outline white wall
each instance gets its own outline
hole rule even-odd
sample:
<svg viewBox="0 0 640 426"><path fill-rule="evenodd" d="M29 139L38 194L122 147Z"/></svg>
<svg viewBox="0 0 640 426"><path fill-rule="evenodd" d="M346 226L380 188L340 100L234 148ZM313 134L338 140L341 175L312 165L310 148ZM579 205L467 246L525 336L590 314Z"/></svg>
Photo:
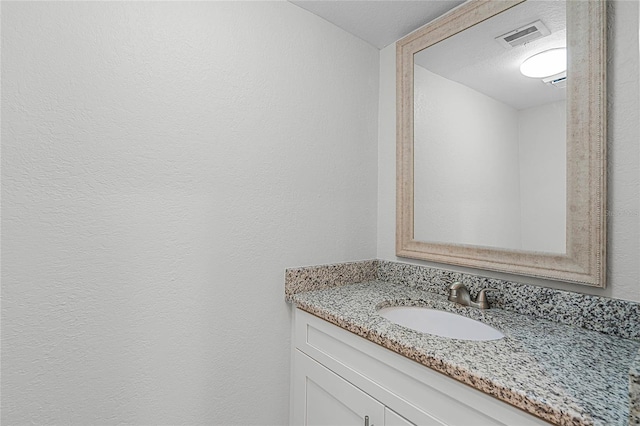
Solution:
<svg viewBox="0 0 640 426"><path fill-rule="evenodd" d="M638 37L639 25L638 2L619 0L608 3L609 36L608 45L609 52L608 83L609 100L608 189L608 288L600 289L552 281L429 263L395 257L395 45L391 45L380 51L380 84L378 166L378 258L430 265L488 276L580 292L635 301L640 301L639 269L640 247L640 146L640 120L639 41Z"/></svg>
<svg viewBox="0 0 640 426"><path fill-rule="evenodd" d="M360 40L287 2L4 2L2 8L2 424L286 424L288 412L290 308L283 300L284 267L372 258L376 255L376 134L379 52Z"/></svg>
<svg viewBox="0 0 640 426"><path fill-rule="evenodd" d="M566 101L558 101L518 111L518 130L520 182L521 223L522 247L527 250L556 253L566 253Z"/></svg>
<svg viewBox="0 0 640 426"><path fill-rule="evenodd" d="M414 152L414 233L417 240L521 249L520 229L521 213L520 209L519 136L518 110L456 82L449 80L419 66L414 66L414 137L416 142Z"/></svg>

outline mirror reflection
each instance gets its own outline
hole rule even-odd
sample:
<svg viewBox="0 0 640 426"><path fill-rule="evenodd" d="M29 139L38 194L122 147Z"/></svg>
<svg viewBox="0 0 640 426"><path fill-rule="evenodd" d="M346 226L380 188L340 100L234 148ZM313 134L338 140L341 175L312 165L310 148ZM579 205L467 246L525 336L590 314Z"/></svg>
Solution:
<svg viewBox="0 0 640 426"><path fill-rule="evenodd" d="M414 54L414 240L552 253L566 253L566 80L571 77L566 68L566 5L564 1L526 1ZM558 58L550 70L540 69L540 63L546 64L541 51Z"/></svg>

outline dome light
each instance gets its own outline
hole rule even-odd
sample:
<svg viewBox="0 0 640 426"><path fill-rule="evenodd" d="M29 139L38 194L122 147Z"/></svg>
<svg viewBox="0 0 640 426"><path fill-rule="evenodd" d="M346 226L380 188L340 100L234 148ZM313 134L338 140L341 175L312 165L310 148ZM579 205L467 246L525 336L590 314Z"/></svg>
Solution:
<svg viewBox="0 0 640 426"><path fill-rule="evenodd" d="M566 48L557 48L544 51L530 57L523 62L520 67L520 70L523 75L533 78L543 78L558 74L567 70Z"/></svg>

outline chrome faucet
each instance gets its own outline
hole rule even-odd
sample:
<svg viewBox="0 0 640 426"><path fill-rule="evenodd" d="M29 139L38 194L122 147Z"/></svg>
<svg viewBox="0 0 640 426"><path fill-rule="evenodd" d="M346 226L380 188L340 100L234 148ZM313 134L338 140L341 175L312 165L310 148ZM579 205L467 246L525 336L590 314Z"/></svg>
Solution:
<svg viewBox="0 0 640 426"><path fill-rule="evenodd" d="M486 296L486 291L496 290L497 289L487 288L481 290L478 295L476 301L472 300L468 290L465 285L459 282L454 282L449 289L449 295L448 299L453 302L466 306L482 309L490 309Z"/></svg>

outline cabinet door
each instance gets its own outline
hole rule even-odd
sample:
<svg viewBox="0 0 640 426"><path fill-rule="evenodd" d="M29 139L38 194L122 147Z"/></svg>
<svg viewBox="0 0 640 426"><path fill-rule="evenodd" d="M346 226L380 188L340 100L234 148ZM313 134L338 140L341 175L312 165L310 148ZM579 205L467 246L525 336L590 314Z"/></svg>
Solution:
<svg viewBox="0 0 640 426"><path fill-rule="evenodd" d="M298 426L364 426L368 420L368 426L384 426L384 406L379 402L334 373L299 351L295 349L294 370L294 393L293 400L294 406L292 424Z"/></svg>
<svg viewBox="0 0 640 426"><path fill-rule="evenodd" d="M416 426L412 423L387 407L385 407L385 411L384 426Z"/></svg>

